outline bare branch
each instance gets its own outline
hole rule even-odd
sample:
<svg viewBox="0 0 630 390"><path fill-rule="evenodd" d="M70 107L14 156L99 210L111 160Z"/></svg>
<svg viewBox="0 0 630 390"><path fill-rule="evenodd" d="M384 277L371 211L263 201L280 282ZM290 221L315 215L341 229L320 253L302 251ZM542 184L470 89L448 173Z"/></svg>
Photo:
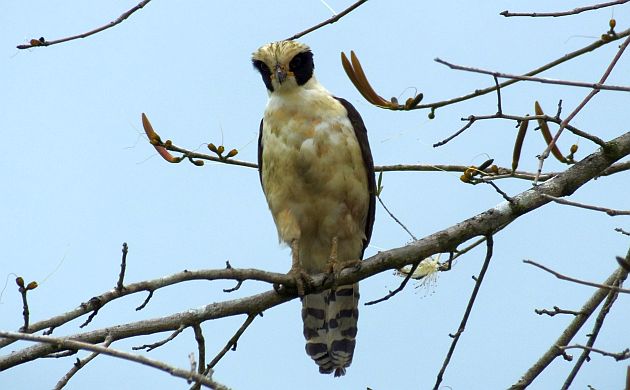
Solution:
<svg viewBox="0 0 630 390"><path fill-rule="evenodd" d="M206 374L212 369L216 366L216 365L231 348L234 352L236 350L237 342L240 337L253 321L259 313L252 313L248 315L245 321L228 342L225 346L213 359L208 365L205 372Z"/></svg>
<svg viewBox="0 0 630 390"><path fill-rule="evenodd" d="M613 229L617 232L618 232L624 235L630 236L630 232L626 231L622 228L617 228Z"/></svg>
<svg viewBox="0 0 630 390"><path fill-rule="evenodd" d="M0 337L16 340L23 340L44 343L67 349L77 350L82 349L127 360L149 366L187 380L192 379L200 382L206 386L213 389L227 389L226 387L213 381L212 379L196 373L174 367L160 361L154 360L141 355L132 354L102 346L65 338L59 338L12 332L0 331Z"/></svg>
<svg viewBox="0 0 630 390"><path fill-rule="evenodd" d="M376 304L385 301L389 299L404 289L404 288L409 281L419 265L422 261L416 261L412 266L410 270L405 277L399 286L394 290L389 292L388 294L381 298L364 303L366 306Z"/></svg>
<svg viewBox="0 0 630 390"><path fill-rule="evenodd" d="M566 199L554 197L549 195L544 195L547 197L557 203L565 205L573 206L586 209L603 212L611 216L626 215L630 215L630 211L626 210L618 210L602 207L589 205L572 201Z"/></svg>
<svg viewBox="0 0 630 390"><path fill-rule="evenodd" d="M440 370L437 376L436 382L433 388L435 390L439 389L439 387L442 381L444 373L451 359L458 341L462 333L463 333L474 304L475 300L482 283L493 253L493 239L492 235L486 235L486 244L487 246L485 259L481 269L479 275L475 280L475 285L474 287L462 320L457 331L454 335L450 335L453 339L451 345Z"/></svg>
<svg viewBox="0 0 630 390"><path fill-rule="evenodd" d="M393 214L387 207L382 200L380 196L381 195L377 195L377 199L384 209L392 219L408 233L413 240L417 240L417 239L413 233Z"/></svg>
<svg viewBox="0 0 630 390"><path fill-rule="evenodd" d="M618 296L618 292L614 291L610 291L596 319L592 330L589 334L587 344L572 370L567 377L562 387L562 390L568 390L575 377L583 365L584 362L590 359L589 355L603 325L603 323L611 308ZM620 277L616 279L614 283L617 287L621 287L627 275L620 275ZM572 347L564 347L563 351L570 348ZM628 353L628 349L624 352Z"/></svg>
<svg viewBox="0 0 630 390"><path fill-rule="evenodd" d="M145 308L148 303L153 296L154 292L154 290L149 290L149 293L143 302L140 306L136 307L135 311L139 311Z"/></svg>
<svg viewBox="0 0 630 390"><path fill-rule="evenodd" d="M559 279L568 281L588 286L599 288L607 289L618 292L622 293L626 293L630 294L630 289L621 288L613 285L609 285L596 283L582 280L564 275L549 268L545 266L530 260L523 260L524 263L529 264L544 270L550 273Z"/></svg>
<svg viewBox="0 0 630 390"><path fill-rule="evenodd" d="M179 335L186 327L184 324L180 325L178 329L173 332L170 336L160 341L150 344L145 344L141 346L132 347L132 350L141 350L146 349L147 351L148 352L159 347L160 347L169 342Z"/></svg>
<svg viewBox="0 0 630 390"><path fill-rule="evenodd" d="M616 161L630 153L630 132L609 142L608 147L599 150L562 172L554 179L513 197L514 203L504 202L486 211L453 226L402 247L381 252L353 267L342 270L335 280L340 285L352 284L381 272L400 268L437 253L450 253L461 243L504 227L521 216L550 202L543 194L562 196L573 193L581 186L595 177ZM282 296L274 290L244 298L213 303L197 309L189 310L163 317L135 322L73 335L74 340L92 343L102 342L108 334L115 340L137 336L175 330L182 324L191 324L224 317L260 312L295 298L295 294ZM103 304L119 297L140 291L153 290L185 280L251 279L294 286L294 279L286 275L254 270L220 269L222 270L188 271L147 282L128 284L122 293L113 289L99 296ZM64 349L56 345L37 345L0 357L0 371ZM90 311L90 305L85 306L59 316L29 326L31 332L59 325ZM316 292L331 288L333 281L325 274L313 275L313 283L308 292ZM0 340L0 345L9 345L12 340Z"/></svg>
<svg viewBox="0 0 630 390"><path fill-rule="evenodd" d="M513 199L505 192L498 187L494 182L490 181L483 180L483 178L479 180L481 180L484 183L491 185L495 190L498 193L507 201L511 203L513 202Z"/></svg>
<svg viewBox="0 0 630 390"><path fill-rule="evenodd" d="M205 341L202 330L201 326L197 324L192 325L194 331L195 337L198 347L199 360L198 369L198 373L205 376L205 361L206 357L205 348ZM191 390L199 390L201 386L201 383L197 382L191 387Z"/></svg>
<svg viewBox="0 0 630 390"><path fill-rule="evenodd" d="M297 33L290 37L285 40L294 40L302 37L320 28L329 24L332 24L336 22L340 19L348 14L360 6L368 0L359 0L343 11L324 21L316 25L301 32Z"/></svg>
<svg viewBox="0 0 630 390"><path fill-rule="evenodd" d="M617 361L625 360L630 358L630 349L628 348L618 353L614 353L595 348L587 346L576 344L577 345L563 346L557 346L560 350L564 351L568 349L581 349L587 352L595 352L600 354L604 356L613 357Z"/></svg>
<svg viewBox="0 0 630 390"><path fill-rule="evenodd" d="M524 74L524 76L533 76L584 54L592 51L612 42L630 35L630 28L614 35L608 35L580 49L566 54L561 57ZM495 91L497 86L493 86L481 89L477 89L473 92L465 95L446 100L416 105L413 109L421 109L430 108L434 109L478 97ZM521 81L512 79L499 84L500 89Z"/></svg>
<svg viewBox="0 0 630 390"><path fill-rule="evenodd" d="M504 78L516 80L537 82L545 84L552 84L588 88L596 90L604 90L630 92L630 86L619 86L603 84L603 80L597 83L580 82L576 81L553 79L522 75L517 75L471 67L454 64L436 57L435 61L439 63L447 66L452 69L470 72L490 75L496 78ZM497 82L497 87L494 89L499 89L500 86Z"/></svg>
<svg viewBox="0 0 630 390"><path fill-rule="evenodd" d="M535 12L531 13L519 12L510 12L507 10L501 12L500 15L507 17L518 17L522 16L535 17L557 17L573 15L588 11L599 9L611 6L623 4L630 0L617 0L613 1L602 3L576 8L568 11L552 12Z"/></svg>
<svg viewBox="0 0 630 390"><path fill-rule="evenodd" d="M16 47L19 49L26 49L36 47L43 47L61 43L82 38L85 38L120 24L135 12L147 5L152 0L143 0L135 6L122 14L116 19L105 25L84 33L60 39L49 41L42 38L38 39L32 39L29 44L23 44Z"/></svg>
<svg viewBox="0 0 630 390"><path fill-rule="evenodd" d="M539 159L538 172L541 172L544 161L549 155L549 154L567 125L581 110L599 91L599 89L593 89L567 117L561 122L558 130L553 138L545 150L540 156ZM618 51L600 79L599 84L603 84L607 79L623 53L630 42L630 36L625 39L625 40L620 46Z"/></svg>
<svg viewBox="0 0 630 390"><path fill-rule="evenodd" d="M559 314L570 314L576 316L580 314L581 314L581 312L569 310L560 309L558 306L554 306L552 311L545 309L536 309L534 310L536 314L541 315L545 314L550 316L551 317L552 317Z"/></svg>
<svg viewBox="0 0 630 390"><path fill-rule="evenodd" d="M92 360L99 355L99 352L93 352L88 356L81 360L77 358L75 363L74 363L72 368L60 379L54 388L54 390L58 390L62 389L75 374L82 368ZM102 346L108 348L112 341L111 338L106 338Z"/></svg>
<svg viewBox="0 0 630 390"><path fill-rule="evenodd" d="M476 118L472 115L465 119L468 120L468 123L456 132L450 136L443 140L432 145L434 148L437 147L444 145L461 134L466 130L471 127L476 120Z"/></svg>
<svg viewBox="0 0 630 390"><path fill-rule="evenodd" d="M543 355L538 361L533 364L518 382L511 386L509 390L523 390L528 387L539 374L558 356L562 354L557 346L567 345L578 332L591 315L599 305L608 295L610 290L606 288L599 288L582 307L579 314L575 317L559 337ZM627 277L627 272L623 268L619 267L607 278L602 285L613 285L617 279ZM627 256L630 257L630 252Z"/></svg>
<svg viewBox="0 0 630 390"><path fill-rule="evenodd" d="M116 289L121 292L123 288L124 288L123 283L126 267L126 259L128 252L128 246L126 242L124 242L122 248L122 258L120 268L121 268L118 280Z"/></svg>

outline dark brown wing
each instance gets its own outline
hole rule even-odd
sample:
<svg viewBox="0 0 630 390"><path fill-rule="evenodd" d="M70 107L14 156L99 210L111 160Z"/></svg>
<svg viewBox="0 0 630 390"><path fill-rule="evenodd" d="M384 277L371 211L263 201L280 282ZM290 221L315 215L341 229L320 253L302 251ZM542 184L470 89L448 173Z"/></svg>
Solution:
<svg viewBox="0 0 630 390"><path fill-rule="evenodd" d="M263 159L262 161L263 147L262 139L263 133L263 119L261 119L260 124L259 130L258 145L258 163L259 177L262 187L262 165ZM264 187L263 190L264 192Z"/></svg>
<svg viewBox="0 0 630 390"><path fill-rule="evenodd" d="M335 97L347 110L349 119L352 125L361 150L363 160L366 170L369 195L369 205L365 229L365 235L366 239L363 244L363 252L368 245L371 238L375 216L375 203L376 187L374 165L367 135L367 131L363 121L360 115L353 105L343 98Z"/></svg>

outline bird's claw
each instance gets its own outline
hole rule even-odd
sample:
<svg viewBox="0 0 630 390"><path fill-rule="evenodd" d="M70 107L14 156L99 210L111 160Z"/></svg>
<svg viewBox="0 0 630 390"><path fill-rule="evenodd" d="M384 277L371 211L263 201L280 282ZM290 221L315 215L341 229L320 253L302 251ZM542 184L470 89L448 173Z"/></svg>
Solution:
<svg viewBox="0 0 630 390"><path fill-rule="evenodd" d="M310 275L300 268L293 268L286 274L294 279L297 292L298 296L301 298L305 295L305 291L313 287L313 281Z"/></svg>

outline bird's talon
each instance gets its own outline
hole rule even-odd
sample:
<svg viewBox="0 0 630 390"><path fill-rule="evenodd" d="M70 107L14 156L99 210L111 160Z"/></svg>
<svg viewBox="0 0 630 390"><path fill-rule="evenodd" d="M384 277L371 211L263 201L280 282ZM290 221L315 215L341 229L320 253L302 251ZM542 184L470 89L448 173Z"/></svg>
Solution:
<svg viewBox="0 0 630 390"><path fill-rule="evenodd" d="M304 271L300 269L291 269L288 274L290 276L294 279L297 292L298 296L301 298L305 295L305 291L311 289L313 285L313 282L310 276Z"/></svg>

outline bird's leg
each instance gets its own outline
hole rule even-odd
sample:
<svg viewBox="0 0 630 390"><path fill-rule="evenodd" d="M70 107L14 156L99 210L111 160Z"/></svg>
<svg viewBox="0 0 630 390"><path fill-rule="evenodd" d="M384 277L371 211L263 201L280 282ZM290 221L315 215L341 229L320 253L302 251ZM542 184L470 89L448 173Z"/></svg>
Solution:
<svg viewBox="0 0 630 390"><path fill-rule="evenodd" d="M312 284L310 276L303 270L300 263L299 254L299 239L294 239L291 241L292 263L291 268L288 274L294 278L298 295L300 298L304 296L304 287L305 283L309 285Z"/></svg>
<svg viewBox="0 0 630 390"><path fill-rule="evenodd" d="M328 277L332 278L333 282L332 289L333 291L336 287L336 271L338 264L338 237L334 236L331 241L331 250L329 259L327 264L328 266Z"/></svg>

